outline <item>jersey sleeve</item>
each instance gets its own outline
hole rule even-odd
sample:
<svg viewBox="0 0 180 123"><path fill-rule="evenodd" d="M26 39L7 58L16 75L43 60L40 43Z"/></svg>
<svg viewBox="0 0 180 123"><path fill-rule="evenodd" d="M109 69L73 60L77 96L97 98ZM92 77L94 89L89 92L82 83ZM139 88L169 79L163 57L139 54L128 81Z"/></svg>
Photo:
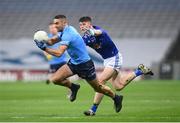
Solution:
<svg viewBox="0 0 180 123"><path fill-rule="evenodd" d="M62 40L60 42L61 45L65 45L69 46L71 41L73 40L71 35L64 34L62 37Z"/></svg>

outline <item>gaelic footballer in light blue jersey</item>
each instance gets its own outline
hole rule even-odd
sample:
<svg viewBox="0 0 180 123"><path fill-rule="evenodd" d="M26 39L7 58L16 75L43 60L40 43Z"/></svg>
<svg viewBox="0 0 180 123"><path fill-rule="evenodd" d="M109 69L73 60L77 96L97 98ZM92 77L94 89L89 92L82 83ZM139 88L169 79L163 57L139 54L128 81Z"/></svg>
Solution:
<svg viewBox="0 0 180 123"><path fill-rule="evenodd" d="M49 72L52 73L56 72L59 68L65 64L66 64L67 60L66 54L65 53L63 54L59 57L54 56L49 54L45 52L46 53L44 53L48 61L49 66L50 64ZM60 43L60 42L56 43L54 45L48 46L46 47L53 49L58 49L61 44ZM50 38L54 36L51 32L48 36Z"/></svg>
<svg viewBox="0 0 180 123"><path fill-rule="evenodd" d="M64 65L56 71L50 79L50 81L57 85L65 86L71 90L70 101L74 101L76 98L77 93L80 87L80 85L76 84L70 82L67 78L75 74L76 74L80 77L86 80L96 92L102 93L112 98L113 99L116 112L120 111L122 106L121 102L121 97L117 95L107 86L100 84L97 79L94 65L88 54L87 49L86 51L86 46L82 38L79 33L78 33L74 27L68 25L66 16L62 15L58 15L54 17L54 23L61 34L53 37L48 40L48 45L52 45L55 43L60 42L61 46L60 45L59 49L54 49L48 48L46 43L42 41L35 41L36 45L41 49L50 54L56 56L60 56L67 50L68 53L70 57L70 59L68 63Z"/></svg>
<svg viewBox="0 0 180 123"><path fill-rule="evenodd" d="M122 56L118 49L111 38L105 30L98 26L96 26L92 25L92 21L90 17L87 16L79 18L79 23L80 29L83 33L83 39L87 46L91 47L93 49L98 53L101 55L104 60L104 69L99 78L100 83L105 84L110 79L113 86L116 90L121 90L131 81L138 76L144 74L150 74L151 72L151 70L143 65L140 65L135 71L128 74L124 77L121 77L119 72L122 65ZM96 93L94 99L94 101L92 107L88 110L83 113L88 116L92 116L95 115L97 109L103 97L103 94L99 93ZM120 96L122 102L123 96Z"/></svg>
<svg viewBox="0 0 180 123"><path fill-rule="evenodd" d="M51 55L45 52L44 51L44 56L45 54L47 61L48 59L49 69L49 73L48 77L49 77L54 73L62 66L67 63L67 60L65 52L64 54L61 55L63 56L58 57ZM55 24L51 23L49 25L49 32L48 37L51 38L59 33L60 33L62 32L58 32L58 31ZM56 43L50 46L46 46L49 48L56 49L58 49L60 45L60 42L59 42L57 43ZM49 79L47 79L46 82L46 84L49 84Z"/></svg>

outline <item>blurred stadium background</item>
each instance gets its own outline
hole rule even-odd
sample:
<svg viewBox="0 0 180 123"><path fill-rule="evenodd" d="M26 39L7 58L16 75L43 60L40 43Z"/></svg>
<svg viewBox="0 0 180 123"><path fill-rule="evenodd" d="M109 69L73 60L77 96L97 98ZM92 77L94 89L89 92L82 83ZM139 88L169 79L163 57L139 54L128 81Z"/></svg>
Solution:
<svg viewBox="0 0 180 123"><path fill-rule="evenodd" d="M22 80L28 82L45 80L47 78L48 64L43 54L33 43L33 35L35 31L41 29L47 31L47 26L53 17L57 14L65 14L68 18L70 25L75 26L79 31L78 24L78 19L82 16L87 15L93 17L93 23L106 29L109 33L119 48L123 55L123 71L133 70L139 63L143 63L152 68L155 74L153 78L148 77L139 79L153 79L157 80L161 79L166 80L180 80L180 0L0 0L0 82L4 83L9 82L18 82ZM102 60L96 53L90 50L90 54L94 61L98 70L102 70ZM1 93L1 97L5 96L6 91L1 90L5 94ZM175 85L179 85L178 81ZM8 84L7 88L11 85ZM2 86L2 89L6 86Z"/></svg>

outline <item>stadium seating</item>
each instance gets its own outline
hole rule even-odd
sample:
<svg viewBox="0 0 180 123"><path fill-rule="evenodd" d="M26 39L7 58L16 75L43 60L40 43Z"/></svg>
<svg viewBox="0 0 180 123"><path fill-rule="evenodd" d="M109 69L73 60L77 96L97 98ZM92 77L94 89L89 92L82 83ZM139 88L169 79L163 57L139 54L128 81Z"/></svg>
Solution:
<svg viewBox="0 0 180 123"><path fill-rule="evenodd" d="M86 15L92 16L94 20L94 23L103 27L115 38L164 38L173 38L177 35L177 31L180 26L180 0L98 0L100 1L94 0L12 0L1 0L0 5L0 39L9 39L28 38L32 38L33 32L39 29L47 30L47 25L51 20L52 17L57 14L64 14L68 17L71 24L78 27L78 21L79 17Z"/></svg>

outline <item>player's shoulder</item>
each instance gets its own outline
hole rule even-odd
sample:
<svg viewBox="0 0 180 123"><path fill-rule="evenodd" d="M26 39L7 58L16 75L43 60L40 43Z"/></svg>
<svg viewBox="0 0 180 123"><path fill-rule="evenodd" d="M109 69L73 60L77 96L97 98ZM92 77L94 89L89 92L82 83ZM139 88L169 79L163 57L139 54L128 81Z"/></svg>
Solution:
<svg viewBox="0 0 180 123"><path fill-rule="evenodd" d="M72 26L68 25L69 26L66 26L63 32L61 33L63 33L62 36L62 40L66 40L71 41L78 37L81 37L77 30Z"/></svg>
<svg viewBox="0 0 180 123"><path fill-rule="evenodd" d="M70 36L70 32L72 36L73 31L73 27L69 26L65 26L64 30L63 30L62 34L63 38L65 36Z"/></svg>
<svg viewBox="0 0 180 123"><path fill-rule="evenodd" d="M74 27L70 25L69 25L65 27L65 32L67 35L71 34L71 36L75 36L79 34L75 27Z"/></svg>
<svg viewBox="0 0 180 123"><path fill-rule="evenodd" d="M77 32L76 28L70 25L69 25L64 28L66 28L68 32Z"/></svg>

